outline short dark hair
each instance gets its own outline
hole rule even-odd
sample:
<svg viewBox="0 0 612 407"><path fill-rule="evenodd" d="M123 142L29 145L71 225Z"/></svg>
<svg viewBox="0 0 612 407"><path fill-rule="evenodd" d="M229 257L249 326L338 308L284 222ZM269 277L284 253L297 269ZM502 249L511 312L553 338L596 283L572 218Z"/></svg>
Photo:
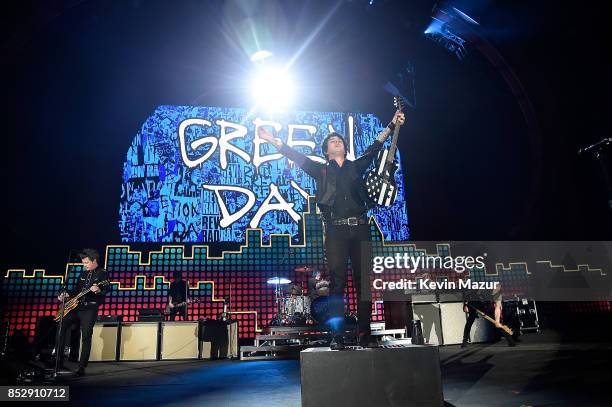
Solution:
<svg viewBox="0 0 612 407"><path fill-rule="evenodd" d="M176 280L182 279L182 272L180 271L174 271L173 274L173 278Z"/></svg>
<svg viewBox="0 0 612 407"><path fill-rule="evenodd" d="M330 132L325 138L322 143L322 149L323 153L327 156L327 154L329 139L333 137L337 137L340 138L344 146L345 152L345 158L348 152L348 147L346 141L343 136L336 132Z"/></svg>
<svg viewBox="0 0 612 407"><path fill-rule="evenodd" d="M100 262L99 261L99 257L100 259L99 253L95 249L87 248L80 251L82 252L78 254L82 261L83 259L88 258L92 261Z"/></svg>

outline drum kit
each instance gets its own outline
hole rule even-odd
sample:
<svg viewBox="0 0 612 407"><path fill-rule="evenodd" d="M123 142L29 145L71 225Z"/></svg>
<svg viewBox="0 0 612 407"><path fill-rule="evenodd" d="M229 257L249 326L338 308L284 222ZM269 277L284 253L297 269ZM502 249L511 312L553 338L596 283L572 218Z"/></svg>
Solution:
<svg viewBox="0 0 612 407"><path fill-rule="evenodd" d="M302 326L325 322L327 313L327 297L329 294L329 283L325 280L318 280L315 287L316 293L310 293L306 294L302 284L292 284L291 280L281 277L275 277L267 280L268 285L274 286L275 292L275 300L277 311L270 323L271 326ZM305 266L295 268L295 271L308 277L311 273L316 271L314 268ZM311 303L311 298L315 299Z"/></svg>

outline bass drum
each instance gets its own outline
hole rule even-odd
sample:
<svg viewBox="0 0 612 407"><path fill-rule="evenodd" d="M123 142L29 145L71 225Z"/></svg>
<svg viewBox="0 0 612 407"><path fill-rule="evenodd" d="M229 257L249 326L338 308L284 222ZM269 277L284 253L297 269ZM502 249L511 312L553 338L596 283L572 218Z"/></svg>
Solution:
<svg viewBox="0 0 612 407"><path fill-rule="evenodd" d="M306 315L311 313L310 308L311 308L310 299L309 297L301 296L291 296L285 298L283 302L283 312L288 315L292 316L296 314Z"/></svg>
<svg viewBox="0 0 612 407"><path fill-rule="evenodd" d="M329 318L329 296L322 296L313 300L310 306L311 316L315 323L322 324L326 323Z"/></svg>

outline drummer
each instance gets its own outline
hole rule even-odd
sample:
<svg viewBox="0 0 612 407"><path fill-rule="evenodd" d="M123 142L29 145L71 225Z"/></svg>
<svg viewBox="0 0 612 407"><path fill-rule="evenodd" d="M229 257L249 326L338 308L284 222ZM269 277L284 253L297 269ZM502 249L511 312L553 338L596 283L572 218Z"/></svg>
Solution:
<svg viewBox="0 0 612 407"><path fill-rule="evenodd" d="M317 298L321 296L329 295L329 283L325 280L322 279L322 273L318 270L314 270L312 274L308 281L308 292L311 302L311 303Z"/></svg>

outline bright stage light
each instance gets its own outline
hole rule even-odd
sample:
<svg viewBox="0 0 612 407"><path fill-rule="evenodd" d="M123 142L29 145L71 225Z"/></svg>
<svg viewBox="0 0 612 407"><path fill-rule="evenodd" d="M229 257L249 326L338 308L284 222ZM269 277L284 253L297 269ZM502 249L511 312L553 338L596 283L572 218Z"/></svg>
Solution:
<svg viewBox="0 0 612 407"><path fill-rule="evenodd" d="M256 52L251 55L250 60L253 62L259 62L273 56L274 55L270 52L266 50L261 50Z"/></svg>
<svg viewBox="0 0 612 407"><path fill-rule="evenodd" d="M258 72L254 79L251 87L253 96L258 106L265 109L273 111L281 111L285 110L291 105L294 94L294 87L290 76L285 69L266 69Z"/></svg>

